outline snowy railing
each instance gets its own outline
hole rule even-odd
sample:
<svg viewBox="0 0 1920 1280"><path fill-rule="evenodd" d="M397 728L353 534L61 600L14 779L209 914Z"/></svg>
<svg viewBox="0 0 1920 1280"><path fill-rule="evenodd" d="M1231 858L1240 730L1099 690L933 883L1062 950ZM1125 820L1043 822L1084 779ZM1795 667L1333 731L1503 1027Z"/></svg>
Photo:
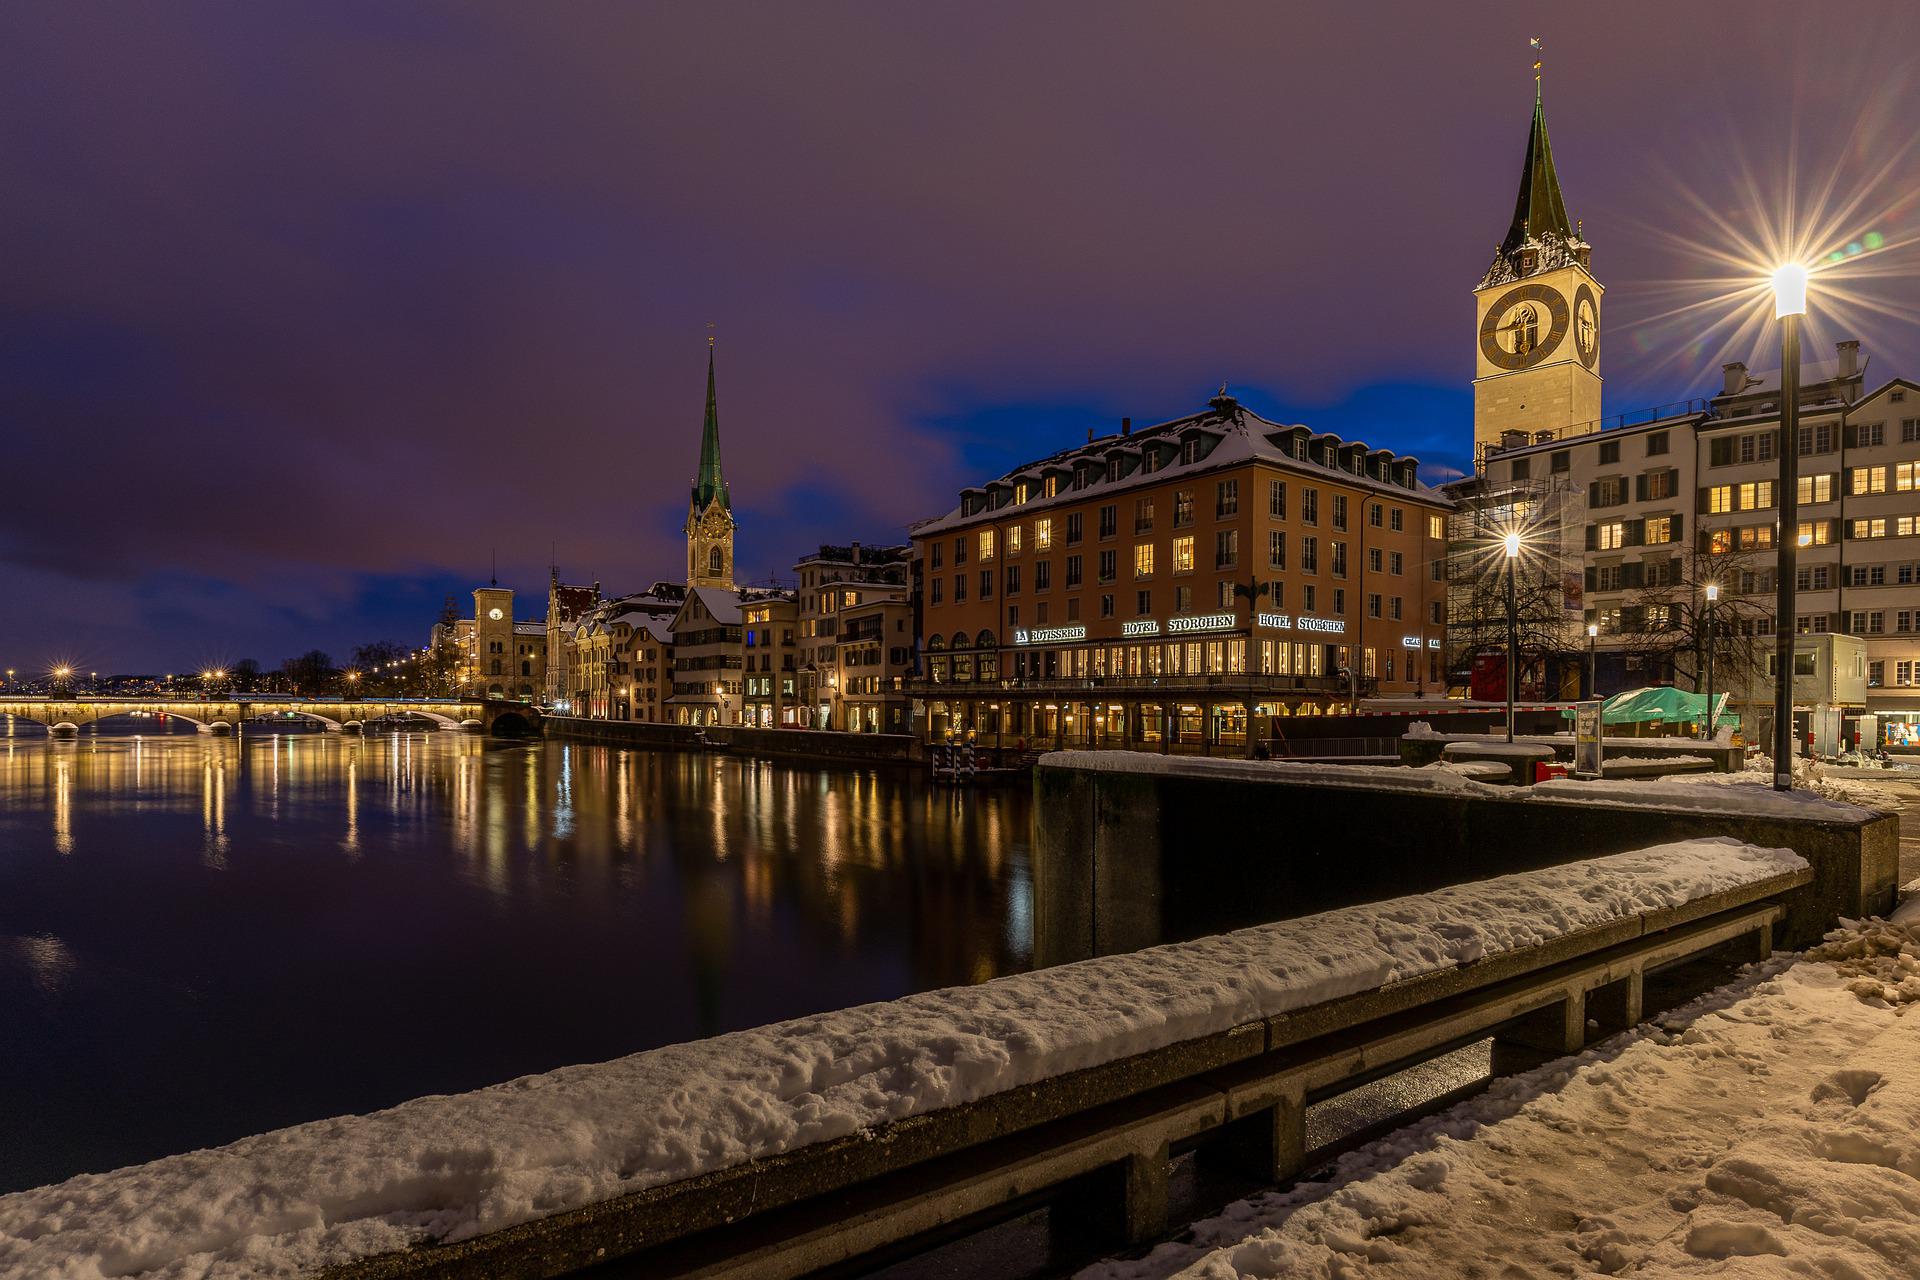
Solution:
<svg viewBox="0 0 1920 1280"><path fill-rule="evenodd" d="M1305 1156L1301 1115L1309 1098L1490 1032L1550 1053L1578 1049L1592 1016L1608 1027L1636 1021L1645 970L1744 937L1763 955L1781 910L1771 900L1808 881L1807 863L1788 851L1698 839L792 1021L245 1139L230 1145L0 1198L0 1274L397 1277L560 1274L642 1249L651 1275L725 1265L796 1276L1053 1189L1096 1195L1117 1233L1136 1240L1164 1230L1168 1148L1207 1135L1249 1145L1269 1178L1297 1173Z"/></svg>

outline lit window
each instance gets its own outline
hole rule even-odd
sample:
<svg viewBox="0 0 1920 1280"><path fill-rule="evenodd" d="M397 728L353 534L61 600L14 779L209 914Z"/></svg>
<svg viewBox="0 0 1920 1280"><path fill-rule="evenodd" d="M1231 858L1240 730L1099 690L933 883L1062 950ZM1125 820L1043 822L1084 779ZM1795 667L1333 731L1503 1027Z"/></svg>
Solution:
<svg viewBox="0 0 1920 1280"><path fill-rule="evenodd" d="M1006 546L1007 551L1010 556L1021 554L1022 546L1022 538L1023 528L1019 525L1013 525L1006 532Z"/></svg>
<svg viewBox="0 0 1920 1280"><path fill-rule="evenodd" d="M994 556L994 533L991 529L980 531L978 539L978 559L983 562L992 560Z"/></svg>
<svg viewBox="0 0 1920 1280"><path fill-rule="evenodd" d="M1672 521L1670 516L1654 516L1646 518L1644 542L1649 545L1658 545L1672 541Z"/></svg>
<svg viewBox="0 0 1920 1280"><path fill-rule="evenodd" d="M1732 510L1732 486L1716 486L1709 489L1708 494L1708 512L1716 514L1726 513Z"/></svg>
<svg viewBox="0 0 1920 1280"><path fill-rule="evenodd" d="M1134 550L1134 570L1136 578L1150 578L1154 571L1154 548L1152 543L1139 543Z"/></svg>
<svg viewBox="0 0 1920 1280"><path fill-rule="evenodd" d="M1602 550L1611 550L1618 549L1625 545L1625 527L1623 523L1617 522L1598 526L1598 548Z"/></svg>
<svg viewBox="0 0 1920 1280"><path fill-rule="evenodd" d="M1192 535L1174 538L1172 547L1173 561L1173 571L1179 573L1192 571L1194 564L1194 540Z"/></svg>
<svg viewBox="0 0 1920 1280"><path fill-rule="evenodd" d="M1052 544L1051 530L1052 526L1051 518L1035 520L1034 527L1034 544L1037 550L1045 550L1050 548Z"/></svg>

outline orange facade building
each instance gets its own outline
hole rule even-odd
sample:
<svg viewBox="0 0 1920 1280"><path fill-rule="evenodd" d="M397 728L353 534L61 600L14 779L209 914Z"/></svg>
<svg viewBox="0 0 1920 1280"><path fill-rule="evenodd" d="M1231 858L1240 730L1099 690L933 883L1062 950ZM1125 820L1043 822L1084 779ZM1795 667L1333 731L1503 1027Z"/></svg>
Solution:
<svg viewBox="0 0 1920 1280"><path fill-rule="evenodd" d="M1327 714L1359 696L1442 696L1446 499L1418 479L1418 460L1257 416L1222 391L1201 414L1097 439L963 491L956 510L912 529L921 605L921 678L912 686L934 741L965 736L996 745L1169 745L1244 741L1249 717Z"/></svg>

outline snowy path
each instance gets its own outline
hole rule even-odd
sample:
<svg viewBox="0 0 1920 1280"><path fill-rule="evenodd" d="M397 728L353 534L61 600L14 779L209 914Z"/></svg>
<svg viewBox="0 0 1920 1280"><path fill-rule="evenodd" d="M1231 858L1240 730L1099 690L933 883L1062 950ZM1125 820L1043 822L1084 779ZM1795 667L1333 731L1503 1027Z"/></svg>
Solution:
<svg viewBox="0 0 1920 1280"><path fill-rule="evenodd" d="M1081 1280L1143 1280L1147 1277L1508 1277L1581 1274L1870 1277L1907 1278L1920 1274L1920 909L1910 902L1902 926L1878 922L1842 933L1806 956L1779 958L1696 1004L1572 1059L1494 1085L1485 1095L1342 1158L1332 1179L1242 1202L1142 1260L1103 1262Z"/></svg>

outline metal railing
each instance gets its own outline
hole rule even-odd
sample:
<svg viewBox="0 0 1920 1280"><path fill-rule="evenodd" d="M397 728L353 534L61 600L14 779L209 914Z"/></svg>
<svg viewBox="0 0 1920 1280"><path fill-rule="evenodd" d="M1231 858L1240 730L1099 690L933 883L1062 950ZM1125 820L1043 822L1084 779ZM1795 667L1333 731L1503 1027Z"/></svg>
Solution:
<svg viewBox="0 0 1920 1280"><path fill-rule="evenodd" d="M971 693L1002 693L1014 698L1026 695L1046 696L1068 693L1101 694L1200 694L1335 693L1344 691L1344 681L1338 677L1241 673L1207 675L1071 677L953 681L910 679L903 683L909 695L928 697L955 696Z"/></svg>

